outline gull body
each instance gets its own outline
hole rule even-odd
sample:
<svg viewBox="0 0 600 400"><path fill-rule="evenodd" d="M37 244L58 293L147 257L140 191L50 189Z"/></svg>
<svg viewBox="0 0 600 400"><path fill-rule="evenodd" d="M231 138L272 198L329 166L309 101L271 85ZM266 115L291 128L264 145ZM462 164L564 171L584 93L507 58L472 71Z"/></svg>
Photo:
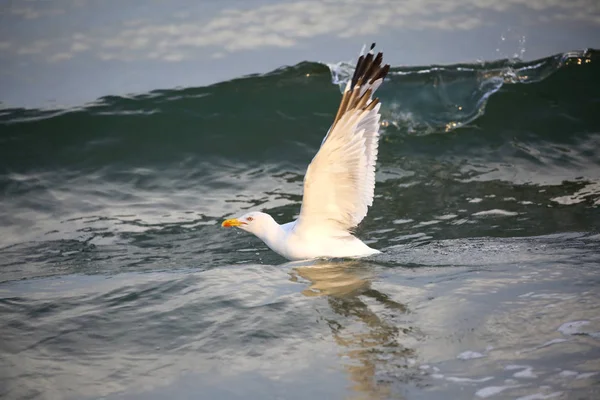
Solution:
<svg viewBox="0 0 600 400"><path fill-rule="evenodd" d="M261 212L250 212L240 217L224 220L222 227L236 227L255 235L274 251L289 260L299 260L326 257L366 257L380 252L371 248L350 233L364 218L373 202L375 182L375 167L377 156L379 134L380 106L379 99L373 98L373 94L383 81L389 70L389 65L382 66L382 53L373 54L374 43L366 55L360 54L353 77L346 86L337 114L318 151L305 173L303 199L300 214L297 220L280 225L268 214Z"/></svg>
<svg viewBox="0 0 600 400"><path fill-rule="evenodd" d="M369 247L353 235L347 232L324 229L320 230L316 229L308 231L296 228L297 220L281 225L276 222L269 214L261 212L252 212L235 219L226 220L223 225L227 227L236 227L253 234L263 241L273 251L290 260L300 260L324 257L362 257L379 253L379 251Z"/></svg>

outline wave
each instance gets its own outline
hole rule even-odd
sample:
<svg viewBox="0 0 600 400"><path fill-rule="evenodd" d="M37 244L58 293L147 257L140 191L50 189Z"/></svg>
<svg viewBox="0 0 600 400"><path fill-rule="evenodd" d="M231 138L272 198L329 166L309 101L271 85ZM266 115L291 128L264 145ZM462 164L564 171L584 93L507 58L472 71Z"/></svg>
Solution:
<svg viewBox="0 0 600 400"><path fill-rule="evenodd" d="M205 87L158 90L138 95L102 97L93 103L69 109L39 109L7 108L0 110L0 171L11 172L57 168L96 169L101 166L147 168L176 162L185 165L203 163L209 168L220 165L224 168L232 161L245 163L251 168L259 168L267 158L275 164L287 163L304 165L316 150L330 124L339 101L339 94L332 90L331 82L342 87L352 73L352 65L344 62L332 65L305 62L260 75L251 75ZM600 130L597 114L598 93L588 88L600 85L599 51L590 49L560 54L529 62L510 60L446 66L394 67L385 83L378 92L382 100L385 131L388 137L413 137L447 133L466 128L481 133L477 136L466 134L456 140L475 148L485 143L502 143L515 137L562 143Z"/></svg>
<svg viewBox="0 0 600 400"><path fill-rule="evenodd" d="M304 165L316 150L330 124L340 98L331 87L331 82L342 87L352 72L352 66L344 62L333 65L304 62L260 75L251 75L205 87L159 90L137 95L104 97L91 104L68 109L39 109L7 108L0 111L0 170L15 172L60 167L95 169L104 165L141 168L172 163L206 163L207 167L225 166L233 160L258 168L267 158L275 164L286 163ZM581 133L600 131L596 110L598 93L588 89L600 85L599 50L581 50L557 55L534 61L502 60L485 63L419 67L394 67L388 79L378 92L382 100L385 130L388 136L410 137L452 132L465 127L482 132L475 142L467 134L459 140L476 147L481 145L481 140L492 143L530 135L552 142Z"/></svg>
<svg viewBox="0 0 600 400"><path fill-rule="evenodd" d="M559 71L582 65L597 69L600 50L586 49L557 54L538 60L523 62L516 58L474 63L409 67L396 66L392 68L385 85L378 91L388 112L389 123L396 124L406 121L413 127L423 125L424 130L412 129L414 133L446 132L468 124L484 113L488 98L506 84L528 84L542 81ZM148 93L103 97L94 102L71 108L36 109L0 107L0 125L29 122L60 117L72 113L87 113L93 115L145 116L179 111L194 112L199 116L209 117L211 113L200 99L218 94L221 101L224 96L249 90L275 88L280 93L275 93L275 97L283 97L279 90L287 88L297 90L299 85L314 87L324 75L324 64L330 71L333 84L338 85L342 91L354 70L354 64L346 62L323 64L305 61L293 66L285 66L264 74L253 74L205 87L191 88L157 89ZM575 79L580 71L568 71Z"/></svg>
<svg viewBox="0 0 600 400"><path fill-rule="evenodd" d="M386 122L413 134L426 134L452 131L474 121L484 114L489 98L506 85L519 84L529 84L541 82L557 72L569 76L556 79L562 81L582 78L583 70L569 67L584 66L593 68L595 72L588 78L598 81L598 64L600 54L599 50L587 49L559 54L538 60L524 62L517 59L507 59L484 63L402 68L398 67L392 69L385 84L380 91L380 95L386 108ZM347 63L328 64L332 74L333 83L338 85L342 91L354 70L354 65ZM570 90L567 85L558 90Z"/></svg>
<svg viewBox="0 0 600 400"><path fill-rule="evenodd" d="M39 109L7 108L0 111L0 187L6 193L34 189L42 181L77 185L91 180L127 183L147 191L164 184L180 191L201 181L213 187L227 185L236 187L245 178L262 175L275 176L276 172L301 174L316 151L333 118L340 97L330 83L343 87L352 72L352 65L345 63L331 65L304 62L260 75L255 74L205 87L179 88L126 96L106 96L93 103L69 109ZM574 179L581 170L597 170L599 164L595 157L600 121L597 117L598 93L589 89L600 85L599 51L590 49L570 52L528 62L513 60L443 66L409 67L396 66L378 92L383 104L385 146L381 147L381 166L432 172L433 163L424 159L470 159L469 176L485 176L526 182ZM290 175L289 181L301 181L301 176Z"/></svg>

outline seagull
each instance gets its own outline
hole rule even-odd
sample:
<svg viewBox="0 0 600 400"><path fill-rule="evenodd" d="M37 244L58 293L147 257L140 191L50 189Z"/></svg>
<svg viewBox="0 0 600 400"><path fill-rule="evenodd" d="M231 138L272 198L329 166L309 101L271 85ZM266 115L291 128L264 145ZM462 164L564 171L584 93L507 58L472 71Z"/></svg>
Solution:
<svg viewBox="0 0 600 400"><path fill-rule="evenodd" d="M381 102L372 96L385 78L391 67L387 64L382 67L383 53L374 56L374 42L366 56L361 50L352 79L346 85L336 116L319 149L308 167L304 178L302 203L299 217L294 221L280 225L269 214L253 211L239 217L225 220L221 227L235 227L253 234L262 240L272 250L291 261L321 258L360 258L376 254L381 252L370 247L352 234L352 230L364 219L373 203L375 183L375 165L377 160Z"/></svg>

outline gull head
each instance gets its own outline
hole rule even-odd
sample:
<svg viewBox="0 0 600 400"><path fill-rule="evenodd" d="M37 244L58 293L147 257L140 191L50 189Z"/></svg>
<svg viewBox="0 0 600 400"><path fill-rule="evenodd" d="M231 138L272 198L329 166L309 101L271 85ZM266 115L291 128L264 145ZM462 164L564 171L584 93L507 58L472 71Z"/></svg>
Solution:
<svg viewBox="0 0 600 400"><path fill-rule="evenodd" d="M270 226L272 226L274 222L273 218L268 214L260 212L251 212L239 217L225 220L221 226L226 228L235 227L254 234L260 237L262 233L268 230Z"/></svg>

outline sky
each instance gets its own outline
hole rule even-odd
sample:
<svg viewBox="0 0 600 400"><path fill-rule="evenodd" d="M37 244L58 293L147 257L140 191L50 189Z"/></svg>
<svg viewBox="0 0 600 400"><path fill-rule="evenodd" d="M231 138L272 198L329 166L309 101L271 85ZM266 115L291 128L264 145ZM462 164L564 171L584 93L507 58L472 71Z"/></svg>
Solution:
<svg viewBox="0 0 600 400"><path fill-rule="evenodd" d="M0 0L0 101L3 107L55 107L80 105L106 95L123 95L177 87L203 86L252 73L265 73L285 65L293 65L301 61L336 62L353 60L365 43L377 42L378 47L393 66L443 64L485 61L517 56L527 61L566 51L600 47L600 0L285 0L125 0L121 2L100 0Z"/></svg>

